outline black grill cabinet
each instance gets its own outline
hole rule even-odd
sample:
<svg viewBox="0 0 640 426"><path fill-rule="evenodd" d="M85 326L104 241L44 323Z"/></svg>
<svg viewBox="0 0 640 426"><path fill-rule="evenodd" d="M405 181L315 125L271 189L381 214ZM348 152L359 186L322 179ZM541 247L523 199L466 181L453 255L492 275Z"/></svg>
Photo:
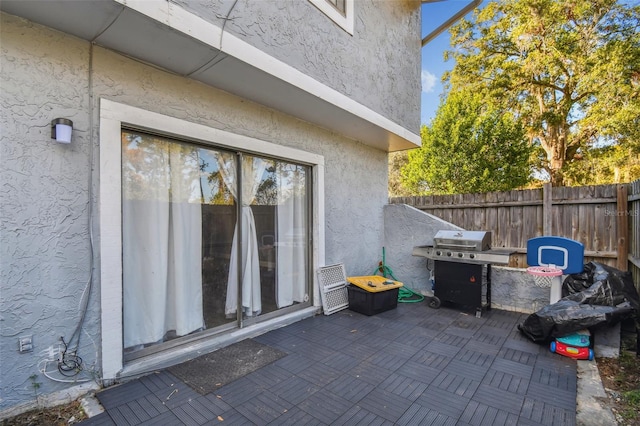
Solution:
<svg viewBox="0 0 640 426"><path fill-rule="evenodd" d="M480 264L440 261L434 261L434 276L435 280L434 295L442 302L447 302L466 307L475 309L476 316L480 317L483 310L491 310L491 285L490 280L491 264Z"/></svg>

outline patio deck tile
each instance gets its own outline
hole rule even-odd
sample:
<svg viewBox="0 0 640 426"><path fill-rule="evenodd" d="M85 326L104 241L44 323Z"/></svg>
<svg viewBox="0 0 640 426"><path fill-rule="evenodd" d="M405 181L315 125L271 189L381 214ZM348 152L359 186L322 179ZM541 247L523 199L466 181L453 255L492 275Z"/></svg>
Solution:
<svg viewBox="0 0 640 426"><path fill-rule="evenodd" d="M433 380L432 385L454 394L466 397L471 397L476 391L480 384L479 380L474 380L464 375L460 375L443 371Z"/></svg>
<svg viewBox="0 0 640 426"><path fill-rule="evenodd" d="M109 388L97 394L97 398L105 409L108 410L119 406L141 397L153 394L143 383L138 380L136 380Z"/></svg>
<svg viewBox="0 0 640 426"><path fill-rule="evenodd" d="M455 419L447 416L436 411L418 404L413 404L396 423L397 425L402 426L438 425L439 426L454 426L458 425Z"/></svg>
<svg viewBox="0 0 640 426"><path fill-rule="evenodd" d="M342 348L340 352L351 356L357 359L364 360L377 353L378 349L372 347L365 344L361 343L361 339L358 340L346 347Z"/></svg>
<svg viewBox="0 0 640 426"><path fill-rule="evenodd" d="M210 400L203 396L197 399L188 402L188 403L181 407L188 414L194 412L198 414L200 418L205 420L199 424L203 424L207 422L210 422L215 419L222 413L227 410L222 410L216 405L211 404L211 400Z"/></svg>
<svg viewBox="0 0 640 426"><path fill-rule="evenodd" d="M489 354L482 353L471 350L471 349L464 348L458 352L454 358L454 359L470 364L482 367L488 367L495 361L495 357Z"/></svg>
<svg viewBox="0 0 640 426"><path fill-rule="evenodd" d="M274 420L268 425L279 426L298 426L302 425L309 426L325 426L326 424L315 418L309 414L297 407L294 407Z"/></svg>
<svg viewBox="0 0 640 426"><path fill-rule="evenodd" d="M445 330L447 331L439 334L434 340L438 342L454 346L459 348L463 348L469 342L470 336L461 336L457 333L450 333L449 329Z"/></svg>
<svg viewBox="0 0 640 426"><path fill-rule="evenodd" d="M338 370L323 364L317 362L311 365L306 369L298 373L297 376L306 380L321 387L326 385L342 375L342 373Z"/></svg>
<svg viewBox="0 0 640 426"><path fill-rule="evenodd" d="M497 409L506 411L516 415L520 413L524 400L524 395L519 395L485 384L481 384L472 399L475 401Z"/></svg>
<svg viewBox="0 0 640 426"><path fill-rule="evenodd" d="M142 423L142 419L140 419L136 416L132 414L131 410L124 404L117 407L112 408L109 413L111 417L116 425L121 426L137 425Z"/></svg>
<svg viewBox="0 0 640 426"><path fill-rule="evenodd" d="M430 409L438 413L451 418L458 419L469 402L470 398L448 392L436 386L429 386L415 402L420 405Z"/></svg>
<svg viewBox="0 0 640 426"><path fill-rule="evenodd" d="M306 399L311 395L321 389L320 387L308 381L296 376L294 376L286 380L271 388L269 391L291 403L296 405Z"/></svg>
<svg viewBox="0 0 640 426"><path fill-rule="evenodd" d="M482 383L503 390L521 395L526 394L530 382L529 379L519 376L491 369L489 370Z"/></svg>
<svg viewBox="0 0 640 426"><path fill-rule="evenodd" d="M293 376L293 373L281 367L274 364L270 364L246 376L250 380L255 383L258 387L265 388L269 388Z"/></svg>
<svg viewBox="0 0 640 426"><path fill-rule="evenodd" d="M507 412L472 400L468 405L460 418L460 422L468 425L477 426L508 426L518 424L518 416L512 413Z"/></svg>
<svg viewBox="0 0 640 426"><path fill-rule="evenodd" d="M223 398L215 393L211 393L194 400L201 404L209 411L217 415L229 411L232 407L222 399Z"/></svg>
<svg viewBox="0 0 640 426"><path fill-rule="evenodd" d="M369 317L345 309L329 316L320 315L267 333L254 339L259 342L285 351L287 355L206 395L201 395L165 370L104 390L96 395L107 411L84 422L88 425L197 425L223 423L229 425L421 425L468 426L491 425L575 425L575 409L577 389L576 361L550 352L547 347L533 343L517 330L517 325L525 319L525 315L493 310L485 312L481 318L453 308L430 309L425 303L399 304L396 309Z"/></svg>
<svg viewBox="0 0 640 426"><path fill-rule="evenodd" d="M346 373L350 371L358 365L361 361L355 357L336 351L335 351L323 361L321 362L341 372Z"/></svg>
<svg viewBox="0 0 640 426"><path fill-rule="evenodd" d="M393 422L397 421L412 404L412 401L379 388L376 388L360 401L358 402L358 406L374 414Z"/></svg>
<svg viewBox="0 0 640 426"><path fill-rule="evenodd" d="M373 390L375 386L362 380L347 375L343 375L327 385L324 389L327 390L335 395L348 401L354 403L358 402Z"/></svg>
<svg viewBox="0 0 640 426"><path fill-rule="evenodd" d="M184 404L172 410L172 411L184 425L189 426L197 426L205 424L205 422L212 420L207 411L203 411L199 410L191 404Z"/></svg>
<svg viewBox="0 0 640 426"><path fill-rule="evenodd" d="M503 346L498 353L496 359L504 359L512 361L530 366L534 366L536 361L536 355L530 352L527 352L515 349L507 348Z"/></svg>
<svg viewBox="0 0 640 426"><path fill-rule="evenodd" d="M531 378L534 370L532 366L518 362L506 359L500 358L496 358L491 366L491 369L528 379Z"/></svg>
<svg viewBox="0 0 640 426"><path fill-rule="evenodd" d="M353 404L335 395L327 390L319 390L297 405L301 409L322 422L327 424L331 424L352 407Z"/></svg>
<svg viewBox="0 0 640 426"><path fill-rule="evenodd" d="M292 404L277 396L270 393L262 393L257 396L234 408L238 411L238 412L255 424L260 425L266 425L279 417L293 407Z"/></svg>
<svg viewBox="0 0 640 426"><path fill-rule="evenodd" d="M220 388L215 391L216 396L218 396L226 403L233 407L241 404L250 399L255 397L261 393L262 389L257 388L254 383L245 376L235 381Z"/></svg>
<svg viewBox="0 0 640 426"><path fill-rule="evenodd" d="M255 424L234 409L232 409L220 415L217 419L216 424L228 425L241 426L253 426Z"/></svg>
<svg viewBox="0 0 640 426"><path fill-rule="evenodd" d="M530 424L556 426L564 425L573 426L576 424L575 413L575 409L563 409L543 402L526 396L520 416L519 422L526 425Z"/></svg>
<svg viewBox="0 0 640 426"><path fill-rule="evenodd" d="M532 397L542 402L562 408L569 408L567 409L575 408L576 396L576 392L568 390L565 390L551 386L544 385L539 383L531 382L527 391L527 396Z"/></svg>
<svg viewBox="0 0 640 426"><path fill-rule="evenodd" d="M429 385L414 378L394 373L378 386L381 389L400 396L413 402L425 391L428 386Z"/></svg>
<svg viewBox="0 0 640 426"><path fill-rule="evenodd" d="M172 411L168 411L156 417L155 417L141 423L137 423L137 425L144 426L168 426L183 425L184 423L180 421L176 415ZM119 425L121 423L116 423Z"/></svg>
<svg viewBox="0 0 640 426"><path fill-rule="evenodd" d="M349 372L349 375L353 376L376 386L386 379L387 377L393 373L393 371L376 365L367 360L367 361L362 362Z"/></svg>
<svg viewBox="0 0 640 426"><path fill-rule="evenodd" d="M298 354L292 353L280 359L272 364L282 368L287 371L289 371L295 375L296 374L307 369L312 365L317 362Z"/></svg>
<svg viewBox="0 0 640 426"><path fill-rule="evenodd" d="M459 352L461 348L456 346L436 341L432 341L432 342L425 346L424 350L448 357L453 357Z"/></svg>
<svg viewBox="0 0 640 426"><path fill-rule="evenodd" d="M340 417L333 422L332 426L392 426L395 424L358 406L354 406Z"/></svg>
<svg viewBox="0 0 640 426"><path fill-rule="evenodd" d="M419 362L409 360L402 365L399 369L398 369L393 373L414 379L428 385L440 374L441 370Z"/></svg>
<svg viewBox="0 0 640 426"><path fill-rule="evenodd" d="M460 376L479 382L483 379L490 367L477 365L465 362L457 359L453 359L443 370L443 374L444 373Z"/></svg>

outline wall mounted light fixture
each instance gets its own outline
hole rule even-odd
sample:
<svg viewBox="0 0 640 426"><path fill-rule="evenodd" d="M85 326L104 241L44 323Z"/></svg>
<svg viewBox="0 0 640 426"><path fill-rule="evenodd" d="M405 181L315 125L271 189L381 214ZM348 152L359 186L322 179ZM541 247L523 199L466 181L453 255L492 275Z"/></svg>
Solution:
<svg viewBox="0 0 640 426"><path fill-rule="evenodd" d="M57 118L51 121L51 138L56 140L56 142L63 143L70 143L72 134L73 124L71 120L63 118Z"/></svg>

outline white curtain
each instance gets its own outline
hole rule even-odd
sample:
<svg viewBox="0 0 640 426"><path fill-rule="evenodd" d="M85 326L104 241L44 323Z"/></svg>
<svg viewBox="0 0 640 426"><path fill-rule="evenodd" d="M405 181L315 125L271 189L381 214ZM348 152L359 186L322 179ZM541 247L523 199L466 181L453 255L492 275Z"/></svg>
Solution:
<svg viewBox="0 0 640 426"><path fill-rule="evenodd" d="M162 341L169 332L175 332L175 336L183 336L204 327L202 296L201 255L202 222L201 205L202 194L199 179L199 163L197 149L147 137L140 137L131 143L123 138L123 290L124 344L126 348Z"/></svg>
<svg viewBox="0 0 640 426"><path fill-rule="evenodd" d="M276 299L278 308L289 306L296 302L305 302L306 288L306 270L307 262L306 249L307 233L306 229L307 219L307 207L304 186L304 172L302 167L288 164L283 164L276 168L276 176L279 198L276 212L277 220L277 229L276 233L277 249Z"/></svg>
<svg viewBox="0 0 640 426"><path fill-rule="evenodd" d="M242 253L241 263L238 262L238 226L234 232L231 251L225 308L225 316L231 316L237 312L238 298L238 276L239 272L242 279L242 303L243 311L246 316L260 315L262 309L261 300L260 268L259 261L257 236L254 216L250 206L254 200L267 165L265 161L259 158L247 155L242 157L242 205L241 209L242 239L241 243ZM220 170L226 185L236 200L238 199L237 182L236 154L228 153L218 153L218 159Z"/></svg>

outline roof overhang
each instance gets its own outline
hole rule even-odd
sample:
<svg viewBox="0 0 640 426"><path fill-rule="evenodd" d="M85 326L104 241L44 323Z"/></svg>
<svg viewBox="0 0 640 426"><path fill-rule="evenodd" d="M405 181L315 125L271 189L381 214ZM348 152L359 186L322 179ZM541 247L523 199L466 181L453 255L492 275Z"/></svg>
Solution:
<svg viewBox="0 0 640 426"><path fill-rule="evenodd" d="M420 136L378 113L262 51L227 32L221 37L221 28L169 1L123 0L86 0L80 1L58 0L1 0L0 10L78 37L185 77L191 78L290 115L384 151L397 151L418 147L421 143Z"/></svg>
<svg viewBox="0 0 640 426"><path fill-rule="evenodd" d="M481 4L482 0L471 0L470 2L449 18L443 23L424 37L423 36L422 43L423 47L432 40L442 33L448 29L459 20L472 10ZM422 0L422 4L439 2L447 0Z"/></svg>

